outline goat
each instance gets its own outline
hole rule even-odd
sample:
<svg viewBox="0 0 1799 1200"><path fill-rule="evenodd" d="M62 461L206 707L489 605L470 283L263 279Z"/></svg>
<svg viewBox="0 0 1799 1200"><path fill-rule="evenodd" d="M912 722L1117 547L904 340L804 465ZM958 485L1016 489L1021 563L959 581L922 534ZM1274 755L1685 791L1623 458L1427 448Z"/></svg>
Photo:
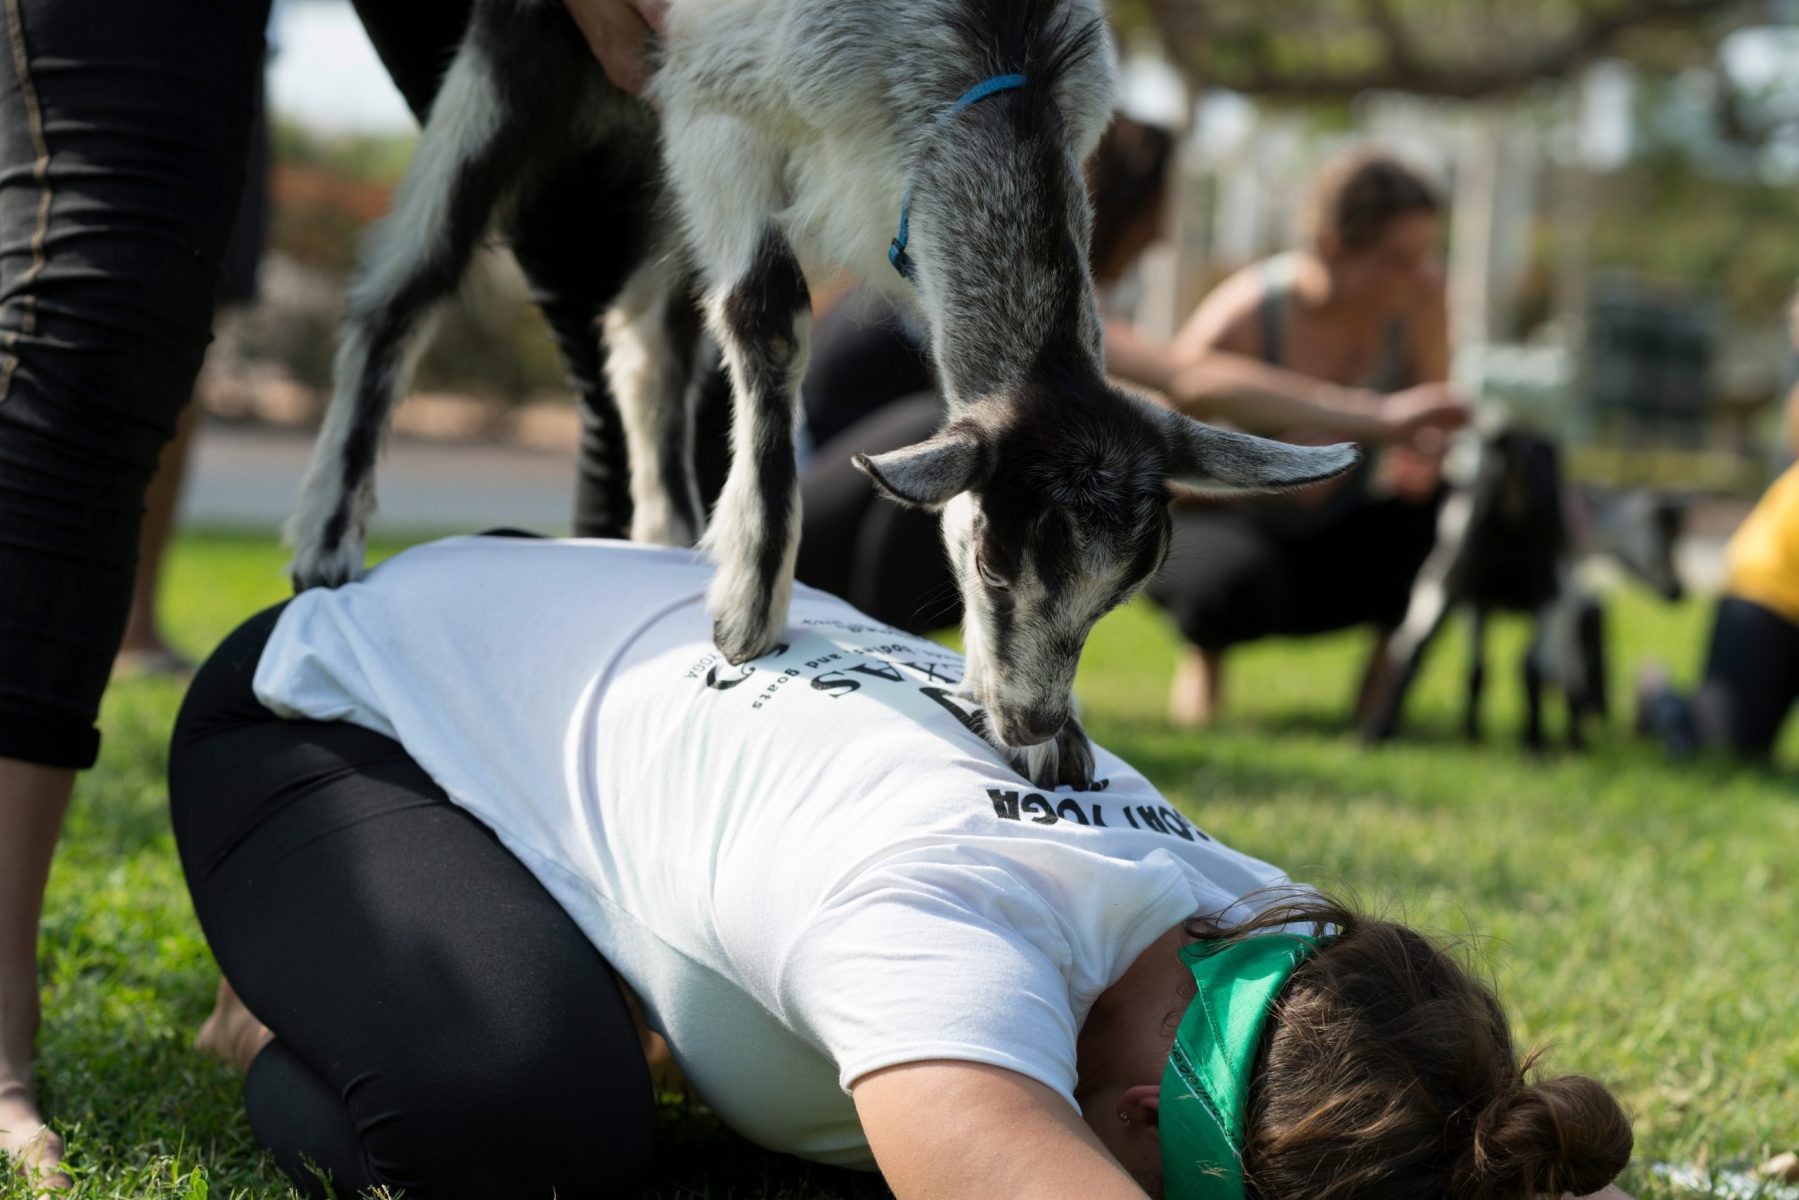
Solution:
<svg viewBox="0 0 1799 1200"><path fill-rule="evenodd" d="M331 407L290 528L297 586L337 585L360 571L379 440L433 305L456 285L488 223L531 190L581 175L569 165L597 160L641 182L642 251L605 320L609 378L629 445L635 540L705 546L718 565L707 599L719 651L734 664L765 654L777 641L789 607L798 522L793 413L811 314L806 275L840 267L920 308L950 408L946 426L926 443L856 462L893 501L938 510L965 602L969 670L961 691L985 708L990 737L1039 786L1087 784L1092 755L1071 712L1070 684L1090 626L1149 579L1166 552L1168 483L1223 490L1281 490L1333 477L1357 461L1354 447L1299 448L1212 429L1113 388L1104 376L1100 324L1087 258L1092 219L1080 169L1113 111L1115 54L1094 0L924 0L885 6L834 0L685 0L673 6L649 94L660 116L607 84L559 0L478 0L391 214L375 231L350 302ZM696 291L705 326L720 346L733 387L732 467L708 526L691 470Z"/></svg>
<svg viewBox="0 0 1799 1200"><path fill-rule="evenodd" d="M1542 696L1546 682L1557 686L1567 706L1567 741L1576 749L1584 743L1582 722L1607 713L1604 611L1597 598L1579 580L1577 570L1583 557L1611 556L1670 601L1680 599L1681 585L1672 557L1681 526L1681 506L1647 491L1613 497L1587 493L1585 520L1570 519L1582 507L1566 488L1555 443L1522 430L1499 428L1476 441L1477 462L1451 490L1440 516L1437 545L1419 572L1405 620L1386 648L1386 677L1363 728L1369 742L1385 741L1398 733L1404 700L1429 645L1457 604L1471 610L1470 659L1463 727L1470 740L1481 736L1480 706L1485 680L1484 641L1486 618L1494 610L1526 612L1536 617L1533 636L1523 662L1526 705L1525 744L1543 747Z"/></svg>

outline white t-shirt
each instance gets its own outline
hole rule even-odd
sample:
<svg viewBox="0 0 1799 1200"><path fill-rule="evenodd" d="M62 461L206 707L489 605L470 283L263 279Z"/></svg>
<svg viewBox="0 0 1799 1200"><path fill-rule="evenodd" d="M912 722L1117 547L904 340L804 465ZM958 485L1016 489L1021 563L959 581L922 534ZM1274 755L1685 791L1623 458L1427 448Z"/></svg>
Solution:
<svg viewBox="0 0 1799 1200"><path fill-rule="evenodd" d="M847 1087L876 1068L933 1058L1009 1067L1074 1101L1076 1034L1093 1002L1160 934L1197 913L1239 913L1246 894L1285 881L1277 869L1224 847L1186 821L1137 771L1098 749L1098 791L1035 790L958 716L968 708L948 695L963 671L957 654L873 621L830 595L797 586L782 649L743 667L729 667L715 651L703 599L711 568L695 553L612 542L461 538L406 551L352 586L303 593L283 613L254 678L257 698L281 715L351 722L398 739L456 803L486 823L545 885L643 1001L695 1088L725 1122L761 1145L834 1164L873 1166Z"/></svg>

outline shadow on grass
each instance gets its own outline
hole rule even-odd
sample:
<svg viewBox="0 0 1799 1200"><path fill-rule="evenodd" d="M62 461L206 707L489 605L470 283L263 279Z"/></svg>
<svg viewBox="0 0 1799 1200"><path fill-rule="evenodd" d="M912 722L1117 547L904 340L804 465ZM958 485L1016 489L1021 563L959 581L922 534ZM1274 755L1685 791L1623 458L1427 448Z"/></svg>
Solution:
<svg viewBox="0 0 1799 1200"><path fill-rule="evenodd" d="M824 1200L828 1197L850 1200L883 1200L892 1194L878 1175L824 1166L764 1150L724 1127L706 1108L688 1097L664 1097L659 1101L654 1166L639 1195L660 1200L719 1200L730 1197L767 1197L782 1200Z"/></svg>

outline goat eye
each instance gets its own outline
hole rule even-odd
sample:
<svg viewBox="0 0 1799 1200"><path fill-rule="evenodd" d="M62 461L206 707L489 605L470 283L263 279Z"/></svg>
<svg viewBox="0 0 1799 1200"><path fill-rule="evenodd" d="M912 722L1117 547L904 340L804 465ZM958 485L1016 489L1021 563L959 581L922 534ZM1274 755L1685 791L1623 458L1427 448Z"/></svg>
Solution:
<svg viewBox="0 0 1799 1200"><path fill-rule="evenodd" d="M993 572L982 558L977 557L976 566L982 580L986 585L997 590L1010 590L1010 583Z"/></svg>

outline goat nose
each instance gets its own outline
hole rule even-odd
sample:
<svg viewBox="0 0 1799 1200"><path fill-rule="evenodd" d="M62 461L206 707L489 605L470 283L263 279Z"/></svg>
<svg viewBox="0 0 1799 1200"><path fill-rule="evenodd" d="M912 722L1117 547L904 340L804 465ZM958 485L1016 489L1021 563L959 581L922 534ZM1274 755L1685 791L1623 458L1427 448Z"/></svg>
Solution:
<svg viewBox="0 0 1799 1200"><path fill-rule="evenodd" d="M1027 709L1021 716L1019 722L1021 731L1028 740L1026 744L1035 744L1049 740L1058 734L1066 722L1066 712L1039 709Z"/></svg>

